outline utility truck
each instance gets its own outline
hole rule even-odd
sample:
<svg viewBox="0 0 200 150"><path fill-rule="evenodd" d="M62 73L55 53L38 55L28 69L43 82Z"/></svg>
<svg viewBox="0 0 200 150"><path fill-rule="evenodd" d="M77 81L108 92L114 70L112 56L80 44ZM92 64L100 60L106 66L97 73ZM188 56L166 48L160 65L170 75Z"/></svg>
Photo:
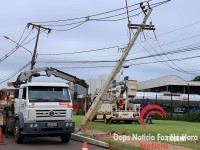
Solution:
<svg viewBox="0 0 200 150"><path fill-rule="evenodd" d="M140 104L136 104L134 98L136 95L137 85L137 81L135 80L125 80L123 81L122 81L112 85L109 89L106 95L103 100L103 102L97 112L94 118L93 117L93 121L97 119L104 120L105 123L111 123L112 121L121 122L119 121L124 121L124 123L128 123L137 122L139 123L140 108Z"/></svg>
<svg viewBox="0 0 200 150"><path fill-rule="evenodd" d="M26 136L60 136L62 143L68 143L70 139L72 131L74 133L75 124L72 120L73 112L72 104L72 100L69 92L69 88L68 84L62 83L33 82L26 82L32 76L39 76L38 72L45 71L47 76L53 75L72 82L76 84L79 84L87 88L88 87L84 80L79 79L74 76L65 73L53 68L48 68L39 68L31 70L26 72L22 72L17 78L16 82L9 83L9 85L13 85L18 88L12 91L14 92L6 92L6 89L2 90L1 98L0 103L0 126L3 126L9 132L14 132L14 135L16 143L22 143ZM7 96L5 99L5 94Z"/></svg>

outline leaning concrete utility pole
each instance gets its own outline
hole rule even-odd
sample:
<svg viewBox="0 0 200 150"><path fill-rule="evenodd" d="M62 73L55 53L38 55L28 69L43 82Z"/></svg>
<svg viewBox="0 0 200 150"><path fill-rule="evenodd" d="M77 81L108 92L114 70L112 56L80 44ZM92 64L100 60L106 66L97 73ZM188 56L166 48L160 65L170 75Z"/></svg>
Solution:
<svg viewBox="0 0 200 150"><path fill-rule="evenodd" d="M38 30L35 44L34 51L32 57L30 70L32 70L34 68L35 62L36 54L38 43L40 33L41 29L41 28L45 30L48 30L48 33L52 32L51 31L51 29L43 27L40 25L36 25L32 23L28 23L27 26L30 27L28 26L32 25L34 29L35 28ZM29 82L33 81L32 80L32 75L29 79Z"/></svg>
<svg viewBox="0 0 200 150"><path fill-rule="evenodd" d="M143 18L142 24L129 24L128 26L132 29L137 29L137 31L134 35L132 39L130 40L128 45L125 50L122 54L116 65L111 73L108 78L105 84L95 99L93 103L87 112L85 116L82 121L81 125L80 126L80 130L86 130L89 124L92 120L98 110L100 105L103 101L103 98L106 93L108 90L112 82L113 81L117 74L120 70L126 58L135 42L141 31L146 29L148 30L152 30L156 28L151 28L155 26L150 25L146 25L146 22L150 15L152 11L152 7L151 9L149 5L149 8L144 10L145 7L141 5L143 5L141 2L140 6L143 11L145 15L144 20ZM132 27L133 26L135 27Z"/></svg>

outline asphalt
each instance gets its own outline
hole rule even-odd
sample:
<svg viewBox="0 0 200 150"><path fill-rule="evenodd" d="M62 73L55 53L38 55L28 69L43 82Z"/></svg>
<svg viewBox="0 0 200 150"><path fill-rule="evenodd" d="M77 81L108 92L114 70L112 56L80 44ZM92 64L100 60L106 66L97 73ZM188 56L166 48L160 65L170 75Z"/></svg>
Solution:
<svg viewBox="0 0 200 150"><path fill-rule="evenodd" d="M0 145L0 150L67 150L81 150L82 148L82 142L80 142L72 140L67 144L65 144L61 143L60 138L56 137L26 137L23 144L16 144L12 135L9 135L6 139L4 135L4 145ZM105 150L107 149L103 148L88 144L88 150Z"/></svg>

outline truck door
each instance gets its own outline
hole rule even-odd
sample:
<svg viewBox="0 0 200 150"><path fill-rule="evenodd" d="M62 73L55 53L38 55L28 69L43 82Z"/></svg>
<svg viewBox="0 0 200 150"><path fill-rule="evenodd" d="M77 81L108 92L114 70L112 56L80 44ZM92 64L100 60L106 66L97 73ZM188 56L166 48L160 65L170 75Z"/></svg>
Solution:
<svg viewBox="0 0 200 150"><path fill-rule="evenodd" d="M24 88L20 88L19 91L19 97L15 99L15 114L19 113L17 112L23 112L21 111L25 110L26 103L26 99L27 91L25 86Z"/></svg>

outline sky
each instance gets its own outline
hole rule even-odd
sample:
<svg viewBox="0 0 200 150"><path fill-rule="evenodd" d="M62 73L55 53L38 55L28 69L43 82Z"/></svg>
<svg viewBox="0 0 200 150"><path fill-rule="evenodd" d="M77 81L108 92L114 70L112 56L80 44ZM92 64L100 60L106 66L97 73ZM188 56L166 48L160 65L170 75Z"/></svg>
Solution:
<svg viewBox="0 0 200 150"><path fill-rule="evenodd" d="M31 25L28 29L26 26L29 22L47 27L52 29L51 33L47 34L43 31L40 35L37 50L36 67L54 67L83 79L96 79L99 75L106 74L110 74L116 62L104 63L101 61L114 61L119 59L123 49L129 41L129 31L127 26L128 20L126 19L126 9L95 16L92 15L110 11L126 7L125 0L99 0L95 1L89 0L81 0L71 1L61 0L53 1L45 0L41 1L37 0L32 1L20 0L17 1L7 0L1 2L0 9L1 16L0 45L0 87L6 86L7 82L16 80L17 75L10 79L9 78L30 61L32 57L31 53L33 53L35 42L34 38L37 34L37 29L32 29ZM200 30L199 32L200 19L198 13L200 2L199 0L172 0L172 1L158 7L153 8L152 14L146 23L152 22L156 29L155 34L151 31L145 31L141 33L126 59L124 66L129 66L129 68L122 68L119 73L122 79L126 76L134 80L143 81L167 75L177 75L181 77L185 80L190 80L200 73L199 48ZM143 12L133 17L131 17L142 10L131 11L140 6L138 5L132 6L132 5L142 2L141 0L127 1L129 8L129 14L131 23L136 24L140 24L144 16ZM17 49L14 53L9 56L9 53L17 46L13 41L18 42L24 30L24 33L21 39L22 45L31 52L29 52L21 47ZM42 77L40 78L34 78L33 81L48 81L63 82L65 81L55 78ZM152 56L161 53L165 54L170 51L178 51L176 50L188 51L185 52L159 56ZM113 48L96 51L80 53L73 53L84 51L100 49L109 47L115 47ZM161 2L161 0L152 0L150 4ZM23 69L26 71L30 69L30 65ZM124 20L113 21L124 17ZM140 58L145 56L151 56L144 59ZM117 14L121 14L125 14L114 17ZM55 21L53 22L43 23L47 21ZM77 25L81 25L76 28L72 28ZM71 29L66 31L56 31L69 29ZM8 36L11 40L3 37ZM61 55L54 54L69 53ZM110 18L101 19L110 16ZM82 17L82 19L73 19ZM85 61L94 61L89 63ZM99 60L100 63L94 62ZM132 36L135 31L133 29Z"/></svg>

